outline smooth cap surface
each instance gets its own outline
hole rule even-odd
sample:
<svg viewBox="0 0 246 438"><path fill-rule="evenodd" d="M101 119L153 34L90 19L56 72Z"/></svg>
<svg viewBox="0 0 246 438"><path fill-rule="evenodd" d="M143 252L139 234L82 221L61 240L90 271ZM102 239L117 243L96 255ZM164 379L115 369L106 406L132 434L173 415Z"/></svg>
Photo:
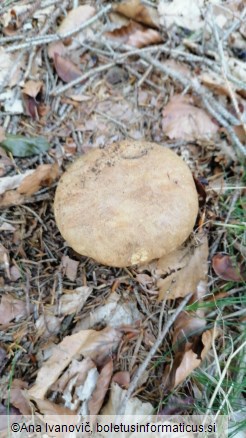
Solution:
<svg viewBox="0 0 246 438"><path fill-rule="evenodd" d="M122 142L111 145L105 149L94 149L77 159L61 177L56 191L54 207L56 222L63 237L74 250L82 255L91 257L98 262L111 266L124 267L149 261L153 259L162 257L172 251L184 242L192 232L198 212L198 198L192 175L188 167L179 156L168 148L149 142L127 140Z"/></svg>

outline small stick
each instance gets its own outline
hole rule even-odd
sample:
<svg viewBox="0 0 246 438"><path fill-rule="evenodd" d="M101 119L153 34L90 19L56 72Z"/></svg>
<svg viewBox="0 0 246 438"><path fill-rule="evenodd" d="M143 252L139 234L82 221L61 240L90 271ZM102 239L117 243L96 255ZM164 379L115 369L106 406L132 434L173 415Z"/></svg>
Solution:
<svg viewBox="0 0 246 438"><path fill-rule="evenodd" d="M155 344L153 345L145 359L139 367L134 376L132 380L125 396L122 401L120 409L117 415L124 415L126 407L128 401L132 395L136 388L139 380L146 369L153 356L156 352L163 341L166 335L173 324L186 305L193 294L191 293L184 298L177 308L173 314L164 326L162 332L158 334Z"/></svg>

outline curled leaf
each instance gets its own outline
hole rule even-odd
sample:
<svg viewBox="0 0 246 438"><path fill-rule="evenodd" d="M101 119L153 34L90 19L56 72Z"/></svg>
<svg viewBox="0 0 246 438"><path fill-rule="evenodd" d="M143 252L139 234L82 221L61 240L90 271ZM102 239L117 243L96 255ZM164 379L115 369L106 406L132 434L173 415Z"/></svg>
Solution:
<svg viewBox="0 0 246 438"><path fill-rule="evenodd" d="M82 75L82 73L79 69L73 62L68 59L65 58L57 53L55 53L54 56L54 62L56 71L58 75L63 81L67 83L72 81L76 79Z"/></svg>
<svg viewBox="0 0 246 438"><path fill-rule="evenodd" d="M232 260L231 259L229 255L221 254L223 253L218 253L213 257L212 262L212 266L215 272L218 276L224 280L232 281L236 281L240 282L245 280L246 276L238 266L233 266Z"/></svg>
<svg viewBox="0 0 246 438"><path fill-rule="evenodd" d="M11 152L14 157L28 157L34 155L40 154L46 152L50 147L50 145L44 137L35 137L31 138L25 137L21 135L17 135L7 134L5 139L0 143L0 146L4 148L6 151Z"/></svg>

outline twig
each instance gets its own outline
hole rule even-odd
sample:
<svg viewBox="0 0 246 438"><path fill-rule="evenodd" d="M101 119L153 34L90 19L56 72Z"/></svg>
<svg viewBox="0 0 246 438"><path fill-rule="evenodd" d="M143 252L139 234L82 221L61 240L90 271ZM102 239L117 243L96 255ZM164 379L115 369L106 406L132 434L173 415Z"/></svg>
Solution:
<svg viewBox="0 0 246 438"><path fill-rule="evenodd" d="M188 302L192 295L192 292L184 298L180 304L163 328L162 332L159 334L155 343L150 350L148 354L142 363L139 367L133 378L125 396L122 401L120 409L118 413L120 415L124 415L126 407L128 401L132 395L136 388L139 380L146 369L153 356L156 352L163 341L166 335L178 316L184 308Z"/></svg>

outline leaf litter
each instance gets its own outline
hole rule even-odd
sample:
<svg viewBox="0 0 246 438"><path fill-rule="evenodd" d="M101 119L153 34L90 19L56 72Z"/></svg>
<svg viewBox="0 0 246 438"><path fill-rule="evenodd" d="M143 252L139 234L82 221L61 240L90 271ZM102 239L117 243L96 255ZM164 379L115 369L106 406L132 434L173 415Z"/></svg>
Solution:
<svg viewBox="0 0 246 438"><path fill-rule="evenodd" d="M10 405L26 414L31 402L46 417L52 414L103 413L116 414L140 366L157 340L162 315L161 307L164 302L164 316L168 320L181 299L192 292L188 308L180 313L163 344L151 359L136 388L138 394L128 400L125 413L150 415L172 392L181 390L181 401L194 399L197 388L192 378L194 369L206 366L206 360L213 360L212 346L222 335L207 323L206 297L227 281L240 282L244 276L243 250L237 267L225 252L227 231L214 249L218 229L212 224L215 219L227 224L233 211L233 195L226 190L226 205L230 204L228 216L219 210L219 196L213 185L222 175L225 186L233 175L240 179L243 174L241 157L245 135L245 65L241 57L245 35L243 21L237 19L242 13L238 4L213 5L215 28L206 22L207 2L174 2L161 1L156 5L133 0L104 6L100 3L75 7L68 1L63 1L62 6L18 5L6 6L1 17L3 32L0 54L0 139L1 143L0 168L0 207L3 212L0 225L1 248L0 255L0 319L6 338L3 342L10 360L15 342L20 344L22 361L16 363L16 377L12 383ZM196 177L208 179L194 234L183 247L163 259L154 261L147 266L123 270L103 266L73 252L62 239L55 226L52 206L56 180L73 159L94 147L103 147L126 137L143 138L170 146L186 160ZM222 56L216 42L216 29L225 37ZM11 369L8 361L3 370L3 379L7 379ZM223 74L224 59L228 69L226 79ZM233 189L242 194L238 180ZM7 396L1 402L7 407ZM27 48L25 37L31 38ZM209 272L210 259L214 270ZM30 363L28 370L21 364ZM205 32L203 41L199 31ZM213 283L207 281L208 272Z"/></svg>

